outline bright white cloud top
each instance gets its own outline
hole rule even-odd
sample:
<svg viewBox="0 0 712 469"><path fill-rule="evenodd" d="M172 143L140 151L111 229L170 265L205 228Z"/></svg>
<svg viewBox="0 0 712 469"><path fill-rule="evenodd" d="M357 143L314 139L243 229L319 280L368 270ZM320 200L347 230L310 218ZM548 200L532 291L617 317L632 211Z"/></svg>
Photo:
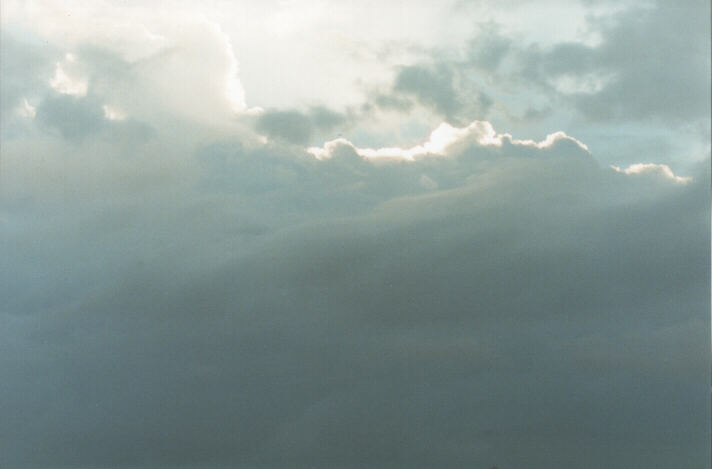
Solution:
<svg viewBox="0 0 712 469"><path fill-rule="evenodd" d="M691 181L691 177L684 177L676 176L672 171L669 166L663 164L647 163L639 163L630 165L628 168L623 169L616 166L611 166L615 171L630 175L632 174L653 173L659 174L666 178L673 180L679 183L687 183Z"/></svg>
<svg viewBox="0 0 712 469"><path fill-rule="evenodd" d="M502 147L503 142L516 146L521 146L542 149L550 148L557 140L567 140L574 143L584 150L588 152L586 145L560 131L548 135L544 140L537 142L529 139L525 140L513 139L510 134L500 134L496 133L491 123L484 121L475 121L463 128L456 128L445 122L441 123L430 135L427 141L422 144L406 149L396 147L370 148L357 148L349 141L343 138L336 139L325 143L323 147L311 147L306 150L318 159L331 158L335 150L340 146L346 146L351 148L360 156L367 159L399 159L411 161L427 156L444 156L460 151L468 145L474 143L481 146L491 146Z"/></svg>

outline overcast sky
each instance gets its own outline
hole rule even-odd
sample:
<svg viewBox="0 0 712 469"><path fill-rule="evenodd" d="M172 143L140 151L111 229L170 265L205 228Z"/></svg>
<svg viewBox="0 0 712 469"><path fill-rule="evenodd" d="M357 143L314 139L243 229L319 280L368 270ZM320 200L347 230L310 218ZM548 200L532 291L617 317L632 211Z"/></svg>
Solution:
<svg viewBox="0 0 712 469"><path fill-rule="evenodd" d="M596 469L703 468L710 462L710 9L708 0L375 1L277 0L209 1L1 1L0 6L0 468L30 468L405 468Z"/></svg>

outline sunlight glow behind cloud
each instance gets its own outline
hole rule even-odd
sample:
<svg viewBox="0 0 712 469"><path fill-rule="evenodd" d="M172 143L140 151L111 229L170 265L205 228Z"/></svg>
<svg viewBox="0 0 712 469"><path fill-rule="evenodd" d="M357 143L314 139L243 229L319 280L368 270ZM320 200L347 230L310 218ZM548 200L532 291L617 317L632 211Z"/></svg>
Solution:
<svg viewBox="0 0 712 469"><path fill-rule="evenodd" d="M447 123L443 122L431 133L427 141L420 145L405 149L397 147L367 148L359 148L345 138L340 138L326 142L323 147L311 147L306 150L318 159L328 159L339 146L351 147L357 154L366 159L399 159L411 161L427 156L447 156L452 148L471 141L483 146L489 146L502 147L504 140L512 144L542 149L551 147L554 143L560 140L568 140L574 143L587 152L589 148L583 143L561 131L550 134L543 140L539 142L529 139L523 140L513 139L511 135L506 133L502 134L497 133L490 122L484 121L475 121L465 127L461 128L454 127Z"/></svg>
<svg viewBox="0 0 712 469"><path fill-rule="evenodd" d="M691 177L684 177L676 176L668 165L651 163L636 163L638 164L633 164L624 169L612 165L611 168L618 172L629 175L647 174L647 173L660 175L666 178L682 184L689 183L692 179Z"/></svg>

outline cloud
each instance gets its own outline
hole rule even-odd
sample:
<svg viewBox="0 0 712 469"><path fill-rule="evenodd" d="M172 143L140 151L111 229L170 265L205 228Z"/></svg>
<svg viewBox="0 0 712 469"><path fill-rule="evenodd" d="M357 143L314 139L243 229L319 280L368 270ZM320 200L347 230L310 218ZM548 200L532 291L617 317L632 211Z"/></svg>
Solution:
<svg viewBox="0 0 712 469"><path fill-rule="evenodd" d="M428 140L422 144L406 149L397 147L373 148L358 148L346 139L342 138L326 142L323 147L311 147L307 150L318 159L331 158L340 147L350 147L358 155L367 159L397 159L410 161L429 156L441 156L462 153L467 149L471 149L473 144L479 147L506 147L506 155L516 155L526 153L528 149L549 149L555 146L559 146L564 142L569 142L568 149L576 152L589 154L586 145L560 131L550 134L541 142L513 139L510 134L498 134L490 123L486 121L475 121L464 128L456 128L445 122L440 124L430 135Z"/></svg>
<svg viewBox="0 0 712 469"><path fill-rule="evenodd" d="M185 463L220 467L304 465L406 467L485 465L548 467L564 459L579 467L597 467L610 457L643 468L654 460L696 466L706 460L704 393L696 392L708 343L702 315L708 305L709 226L708 177L702 167L687 185L665 178L644 178L599 167L581 143L559 132L537 143L498 133L485 121L463 127L439 126L412 160L363 158L355 146L339 145L321 161L295 146L226 140L204 145L197 136L189 146L156 138L127 156L111 139L70 146L61 139L44 149L38 144L30 156L17 145L4 149L5 175L13 181L3 202L3 222L13 247L6 262L14 276L3 283L6 310L2 317L2 412L0 453L7 467L77 466L168 467ZM17 171L50 155L64 155L45 181L34 171ZM85 103L86 98L58 95L59 102ZM82 179L92 165L102 171Z"/></svg>
<svg viewBox="0 0 712 469"><path fill-rule="evenodd" d="M82 99L69 93L65 93L62 95L46 97L37 108L37 120L50 128L56 128L65 138L79 138L99 131L105 124L104 113L99 103L92 99Z"/></svg>
<svg viewBox="0 0 712 469"><path fill-rule="evenodd" d="M630 167L623 169L616 166L611 166L615 171L630 175L631 174L641 174L650 173L659 175L679 183L686 183L691 181L691 177L681 177L674 174L669 166L663 164L645 163L639 163L628 166Z"/></svg>
<svg viewBox="0 0 712 469"><path fill-rule="evenodd" d="M130 83L140 88L130 90L123 88L118 96L120 104L129 103L136 108L136 103L129 101L127 92L134 96L139 93L152 105L187 118L209 121L246 110L244 92L239 81L237 61L234 55L230 41L217 25L207 22L193 21L178 27L157 29L166 36L165 45L161 52L145 60L139 62L133 67L132 82L121 84L125 86Z"/></svg>
<svg viewBox="0 0 712 469"><path fill-rule="evenodd" d="M268 110L260 114L256 120L255 129L260 133L280 141L306 145L310 143L315 134L331 131L339 126L346 125L351 118L346 114L339 113L324 107L312 107L307 113L294 110Z"/></svg>
<svg viewBox="0 0 712 469"><path fill-rule="evenodd" d="M516 81L528 76L537 91L555 97L547 106L574 105L582 95L604 97L619 81L578 89L578 78L598 73L598 55L614 36L602 36L600 44L525 46L510 37L473 47L459 63L386 64L393 70L409 70L396 92L386 83L384 96L414 113L388 120L373 110L352 111L330 105L247 109L238 95L228 96L230 82L239 90L230 42L222 28L200 18L157 19L138 5L71 8L79 17L58 21L67 9L28 3L22 10L37 22L34 30L3 29L3 95L1 227L5 246L0 287L0 466L9 468L330 467L341 468L512 467L701 467L709 461L709 423L710 161L691 165L658 161L640 147L631 147L632 162L613 167L596 146L616 136L609 127L556 125L546 116L533 132L503 109L528 100ZM469 116L481 91L491 98L492 120ZM694 139L674 126L668 131L683 149L694 148ZM491 67L492 77L465 84L466 73ZM650 125L640 110L607 115ZM523 59L525 52L550 67L548 74ZM632 128L651 144L651 127ZM572 84L549 82L561 76L574 76ZM629 71L622 65L615 80L624 80ZM67 77L56 82L57 62ZM600 29L613 34L622 24ZM630 15L609 18L632 23Z"/></svg>
<svg viewBox="0 0 712 469"><path fill-rule="evenodd" d="M1 38L2 42L2 54L3 60L1 68L3 79L0 85L3 98L0 107L2 111L4 126L11 117L10 112L26 99L33 101L38 91L42 93L47 86L42 80L51 78L53 71L53 65L51 61L51 52L34 41L24 41L3 29Z"/></svg>
<svg viewBox="0 0 712 469"><path fill-rule="evenodd" d="M588 28L600 34L600 41L595 44L567 41L545 46L538 45L518 46L497 28L485 28L483 39L472 40L470 52L471 63L486 73L492 73L507 82L518 75L525 81L519 83L555 98L563 104L572 106L587 117L602 121L641 119L686 120L707 117L709 113L709 89L706 78L710 74L709 53L703 18L709 10L697 2L673 7L659 2L642 6L634 6L606 14L589 16ZM664 44L664 47L650 48L651 43Z"/></svg>
<svg viewBox="0 0 712 469"><path fill-rule="evenodd" d="M458 67L454 67L446 63L439 63L435 65L428 65L418 64L398 67L390 90L373 93L368 104L373 104L385 110L410 111L415 103L439 116L444 117L452 123L458 124L461 120L470 118L474 116L484 118L493 103L492 98L480 89L463 75Z"/></svg>
<svg viewBox="0 0 712 469"><path fill-rule="evenodd" d="M16 108L17 113L23 117L28 118L34 118L36 115L36 107L31 105L26 98L23 98L21 105Z"/></svg>
<svg viewBox="0 0 712 469"><path fill-rule="evenodd" d="M395 91L413 95L419 101L423 104L433 108L444 115L450 115L458 110L459 104L456 93L453 86L453 79L452 72L446 68L441 67L436 70L431 70L418 66L408 66L401 69L398 73L393 87Z"/></svg>
<svg viewBox="0 0 712 469"><path fill-rule="evenodd" d="M64 138L74 141L80 141L91 136L100 136L112 138L116 142L121 141L137 143L143 143L154 136L155 130L146 123L130 118L111 107L101 103L96 96L84 97L63 93L46 96L40 103L34 112L37 121L40 127L51 132L57 131Z"/></svg>
<svg viewBox="0 0 712 469"><path fill-rule="evenodd" d="M307 144L311 138L312 130L311 123L307 117L296 111L275 111L265 113L259 117L256 128L259 132L264 133L274 138L278 138L296 143Z"/></svg>
<svg viewBox="0 0 712 469"><path fill-rule="evenodd" d="M123 8L104 2L80 7L74 2L48 2L43 9L32 1L26 8L9 10L16 24L24 25L23 36L32 38L33 43L53 44L52 55L59 49L62 57L53 61L53 74L46 76L47 84L57 92L76 96L97 95L129 115L141 120L166 119L165 113L188 120L217 123L248 110L239 76L239 69L231 41L218 24L178 9L169 19L158 9L134 5ZM35 45L47 56L49 46Z"/></svg>
<svg viewBox="0 0 712 469"><path fill-rule="evenodd" d="M76 64L76 57L72 54L66 53L64 61L56 63L55 74L50 81L50 86L59 93L64 94L81 97L86 96L88 87L88 82L86 78L78 75L76 71L70 71L72 66Z"/></svg>
<svg viewBox="0 0 712 469"><path fill-rule="evenodd" d="M709 48L701 21L707 8L700 9L700 3L670 7L661 3L650 9L635 10L619 14L616 24L604 33L604 44L591 51L594 72L602 69L606 73L614 73L614 78L596 94L581 96L577 104L582 111L597 117L629 117L642 118L653 116L668 119L672 117L680 119L709 116L709 88L704 77L710 73L709 58ZM665 47L654 48L654 55L650 54L650 45L653 41L665 44ZM666 67L659 67L659 63L665 63ZM658 92L663 87L666 93Z"/></svg>
<svg viewBox="0 0 712 469"><path fill-rule="evenodd" d="M503 36L494 25L487 25L476 39L472 39L468 45L468 55L471 61L477 66L485 70L495 71L497 68L513 46L512 40Z"/></svg>

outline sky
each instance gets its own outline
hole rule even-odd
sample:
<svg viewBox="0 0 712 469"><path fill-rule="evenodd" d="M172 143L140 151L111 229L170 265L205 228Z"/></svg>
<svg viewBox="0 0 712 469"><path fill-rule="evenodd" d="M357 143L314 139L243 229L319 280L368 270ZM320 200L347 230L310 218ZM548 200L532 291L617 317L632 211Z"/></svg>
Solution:
<svg viewBox="0 0 712 469"><path fill-rule="evenodd" d="M707 467L710 455L710 4L704 0L371 1L327 0L151 1L1 0L0 19L0 468L37 468L498 468L502 469Z"/></svg>

